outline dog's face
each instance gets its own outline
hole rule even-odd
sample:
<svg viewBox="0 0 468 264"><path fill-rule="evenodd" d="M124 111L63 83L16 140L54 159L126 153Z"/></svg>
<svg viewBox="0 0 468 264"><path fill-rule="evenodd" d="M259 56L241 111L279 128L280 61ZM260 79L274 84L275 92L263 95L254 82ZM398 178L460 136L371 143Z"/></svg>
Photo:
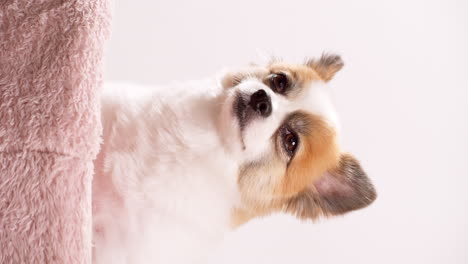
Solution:
<svg viewBox="0 0 468 264"><path fill-rule="evenodd" d="M226 74L221 82L225 90L220 120L221 137L227 149L239 158L239 168L238 183L241 196L241 204L233 211L233 224L238 225L254 217L277 211L287 211L300 217L313 219L320 215L334 215L361 208L371 203L376 197L375 190L355 158L348 154L341 153L337 140L339 125L334 109L328 97L326 84L343 65L339 55L324 55L318 60L310 60L303 64L288 64L276 61L264 66L252 65L237 72Z"/></svg>

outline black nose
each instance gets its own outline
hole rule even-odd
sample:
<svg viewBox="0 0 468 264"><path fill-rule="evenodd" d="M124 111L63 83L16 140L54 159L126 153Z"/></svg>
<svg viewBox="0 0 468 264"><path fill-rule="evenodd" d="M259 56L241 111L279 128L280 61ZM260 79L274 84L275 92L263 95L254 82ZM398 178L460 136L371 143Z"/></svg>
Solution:
<svg viewBox="0 0 468 264"><path fill-rule="evenodd" d="M262 116L264 117L268 117L271 113L272 111L271 102L270 98L263 89L261 89L251 95L250 101L250 105L253 110L257 112Z"/></svg>

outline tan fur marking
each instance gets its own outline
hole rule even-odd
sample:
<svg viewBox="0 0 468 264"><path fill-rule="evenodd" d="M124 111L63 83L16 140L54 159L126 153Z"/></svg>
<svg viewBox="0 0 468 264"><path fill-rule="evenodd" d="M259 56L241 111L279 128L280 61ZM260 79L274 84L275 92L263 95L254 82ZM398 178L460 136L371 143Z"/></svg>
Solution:
<svg viewBox="0 0 468 264"><path fill-rule="evenodd" d="M276 200L272 201L268 204L262 206L254 205L247 209L247 208L242 209L238 208L234 209L231 214L231 227L236 228L246 223L254 218L263 217L268 215L274 212L281 211L284 202L282 198L281 200Z"/></svg>
<svg viewBox="0 0 468 264"><path fill-rule="evenodd" d="M309 82L313 80L319 80L321 79L319 75L312 68L305 65L290 64L286 63L279 62L272 64L269 66L270 72L282 72L284 71L290 73L292 76L294 81L303 84Z"/></svg>
<svg viewBox="0 0 468 264"><path fill-rule="evenodd" d="M249 169L249 174L241 176L239 184L242 191L243 189L242 201L243 207L234 209L231 218L233 228L239 226L253 218L269 215L273 212L282 210L286 202L312 185L315 180L316 180L328 170L336 167L339 162L340 153L337 145L335 131L319 116L308 113L301 112L301 117L309 119L305 123L309 124L308 133L301 137L298 151L284 174L282 173L279 181L276 185L272 185L272 190L261 189L261 191L251 187L255 185L255 181L259 181L253 176L266 168L261 165L257 169L255 166ZM265 175L275 175L276 171L279 167L272 165L281 161L276 160L271 160L268 167L271 170Z"/></svg>
<svg viewBox="0 0 468 264"><path fill-rule="evenodd" d="M348 212L366 207L376 199L377 195L376 190L356 159L348 153L341 154L340 162L334 168L330 169L327 175L320 179L330 182L336 187L327 187L335 189L331 191L326 189L321 191L315 186L303 191L286 202L283 209L302 219L315 219L321 215L326 216L340 215ZM315 184L321 184L316 181Z"/></svg>
<svg viewBox="0 0 468 264"><path fill-rule="evenodd" d="M307 188L315 180L330 168L336 166L339 160L339 151L336 142L335 131L319 116L307 113L304 114L310 119L310 133L301 138L299 151L290 164L280 186L278 186L277 192L286 197L290 197Z"/></svg>
<svg viewBox="0 0 468 264"><path fill-rule="evenodd" d="M312 59L307 62L306 65L307 65L316 71L323 81L327 82L333 78L336 72L338 72L344 65L343 61L339 55L329 54L323 54L319 60Z"/></svg>
<svg viewBox="0 0 468 264"><path fill-rule="evenodd" d="M261 79L267 74L267 71L263 68L257 65L250 65L250 66L246 68L239 71L228 73L225 75L221 81L222 86L226 89L232 88L233 87L238 84L244 79L250 77Z"/></svg>

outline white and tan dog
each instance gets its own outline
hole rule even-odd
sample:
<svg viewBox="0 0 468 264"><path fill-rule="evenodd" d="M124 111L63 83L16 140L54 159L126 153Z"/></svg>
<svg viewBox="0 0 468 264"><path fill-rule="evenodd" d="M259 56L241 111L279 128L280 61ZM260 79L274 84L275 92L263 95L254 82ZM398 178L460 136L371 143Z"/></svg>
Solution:
<svg viewBox="0 0 468 264"><path fill-rule="evenodd" d="M366 206L376 199L375 190L356 159L349 154L342 153L338 144L339 125L335 112L327 95L327 83L343 65L339 56L324 55L318 60L310 60L303 64L289 64L277 61L262 65L252 65L238 71L225 74L221 78L154 88L116 85L106 87L102 100L103 145L95 165L95 176L93 184L93 221L94 263L194 263L202 260L209 254L211 246L219 242L224 232L253 218L275 212L287 212L305 220L340 214Z"/></svg>

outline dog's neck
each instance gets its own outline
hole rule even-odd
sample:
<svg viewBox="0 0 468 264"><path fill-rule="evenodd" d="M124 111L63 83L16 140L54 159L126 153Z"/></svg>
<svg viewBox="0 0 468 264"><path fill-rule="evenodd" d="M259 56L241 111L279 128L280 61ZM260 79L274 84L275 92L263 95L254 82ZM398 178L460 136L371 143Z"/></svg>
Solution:
<svg viewBox="0 0 468 264"><path fill-rule="evenodd" d="M110 235L127 242L126 248L133 243L137 252L142 250L142 243L154 244L154 248L167 248L158 244L165 239L169 241L198 241L218 239L230 226L232 210L238 201L237 184L237 164L231 155L227 153L221 143L216 124L220 105L219 100L220 92L213 82L207 82L205 87L199 84L195 84L192 91L186 84L178 93L176 85L167 96L162 88L143 90L139 93L135 89L111 90L112 96L104 96L102 109L103 127L103 141L102 149L95 163L96 176L93 185L94 221L95 237L103 239ZM170 234L172 237L163 238L164 234ZM187 244L187 251L194 247ZM155 256L161 256L161 252L155 252ZM148 234L142 237L141 233Z"/></svg>

